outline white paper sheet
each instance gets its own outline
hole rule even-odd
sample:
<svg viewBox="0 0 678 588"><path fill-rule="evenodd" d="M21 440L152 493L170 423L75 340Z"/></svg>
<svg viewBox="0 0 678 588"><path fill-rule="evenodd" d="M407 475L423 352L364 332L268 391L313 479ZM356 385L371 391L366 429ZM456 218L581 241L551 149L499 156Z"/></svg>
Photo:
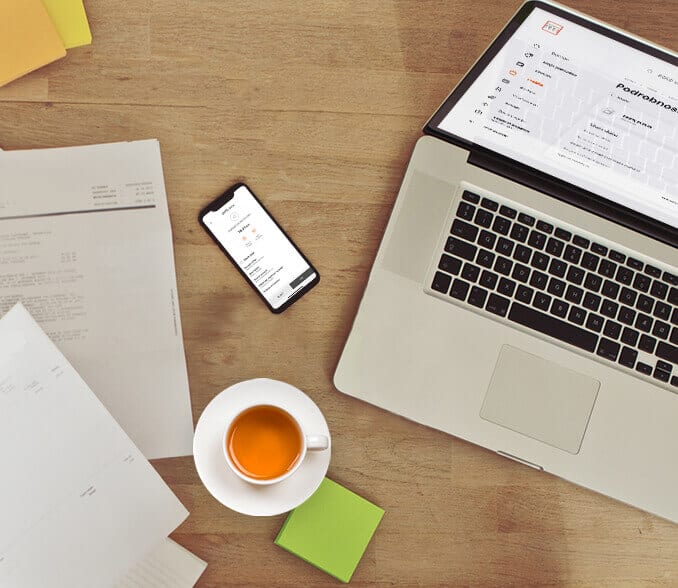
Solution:
<svg viewBox="0 0 678 588"><path fill-rule="evenodd" d="M193 588L208 565L205 562L184 548L168 538L158 546L155 550L128 572L122 580L117 584L115 588Z"/></svg>
<svg viewBox="0 0 678 588"><path fill-rule="evenodd" d="M0 470L2 477L0 488L0 586L8 588L90 588L109 587L169 535L189 514L78 374L20 303L0 320Z"/></svg>
<svg viewBox="0 0 678 588"><path fill-rule="evenodd" d="M0 158L0 316L20 299L148 459L192 454L192 418L177 292L171 230L158 141L146 141L57 149L3 152Z"/></svg>

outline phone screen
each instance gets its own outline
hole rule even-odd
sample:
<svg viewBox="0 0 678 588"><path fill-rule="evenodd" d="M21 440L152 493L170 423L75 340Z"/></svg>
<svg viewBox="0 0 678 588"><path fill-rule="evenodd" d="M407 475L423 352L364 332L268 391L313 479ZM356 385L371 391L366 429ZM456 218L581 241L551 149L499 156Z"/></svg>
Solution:
<svg viewBox="0 0 678 588"><path fill-rule="evenodd" d="M298 293L318 278L317 273L292 242L288 238L246 186L240 185L233 192L231 198L226 199L220 207L205 212L202 217L203 223L245 275L273 309L279 309Z"/></svg>

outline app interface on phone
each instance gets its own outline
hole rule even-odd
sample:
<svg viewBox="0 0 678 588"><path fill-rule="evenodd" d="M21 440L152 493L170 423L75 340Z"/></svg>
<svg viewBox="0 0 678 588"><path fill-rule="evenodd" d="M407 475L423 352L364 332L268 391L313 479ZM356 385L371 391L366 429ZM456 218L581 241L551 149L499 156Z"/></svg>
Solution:
<svg viewBox="0 0 678 588"><path fill-rule="evenodd" d="M234 193L233 197L218 210L208 212L203 218L204 223L274 309L280 308L283 304L316 278L315 272L286 237L246 187L240 186Z"/></svg>
<svg viewBox="0 0 678 588"><path fill-rule="evenodd" d="M537 8L532 12L441 122L439 128L561 178L674 227L678 227L678 67L565 19Z"/></svg>

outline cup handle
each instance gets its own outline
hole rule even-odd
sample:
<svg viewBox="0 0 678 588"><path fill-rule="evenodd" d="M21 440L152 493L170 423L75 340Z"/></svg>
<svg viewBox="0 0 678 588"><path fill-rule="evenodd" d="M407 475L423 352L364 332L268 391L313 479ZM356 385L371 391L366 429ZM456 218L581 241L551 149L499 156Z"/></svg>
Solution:
<svg viewBox="0 0 678 588"><path fill-rule="evenodd" d="M318 435L316 436L307 436L306 439L307 450L312 451L320 451L328 449L329 445L329 441L327 437L323 435Z"/></svg>

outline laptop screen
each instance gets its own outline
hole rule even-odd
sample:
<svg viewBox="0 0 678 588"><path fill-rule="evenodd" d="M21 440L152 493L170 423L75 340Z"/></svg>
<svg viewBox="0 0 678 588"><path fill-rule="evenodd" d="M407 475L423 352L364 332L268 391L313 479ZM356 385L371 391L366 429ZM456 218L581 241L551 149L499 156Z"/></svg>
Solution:
<svg viewBox="0 0 678 588"><path fill-rule="evenodd" d="M503 33L511 35L501 45L501 36L430 121L429 126L446 135L486 148L676 228L678 221L678 60L673 56L628 40L624 42L598 32L577 17L572 20L561 11L551 12L535 6L521 23Z"/></svg>

